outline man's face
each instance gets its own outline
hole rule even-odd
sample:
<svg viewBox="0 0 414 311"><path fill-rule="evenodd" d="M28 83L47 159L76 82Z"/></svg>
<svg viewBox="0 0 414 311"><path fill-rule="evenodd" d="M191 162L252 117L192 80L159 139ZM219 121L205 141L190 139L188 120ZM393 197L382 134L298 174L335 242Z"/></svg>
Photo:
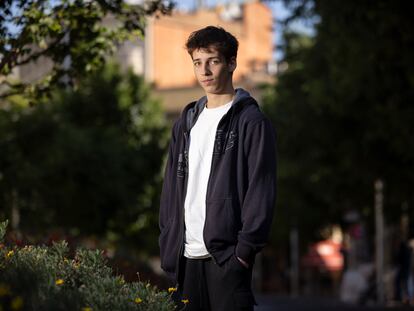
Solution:
<svg viewBox="0 0 414 311"><path fill-rule="evenodd" d="M225 59L224 56L219 53L215 47L211 47L208 49L202 49L194 50L192 54L194 72L199 83L206 93L207 94L222 94L229 91L232 87L232 73L236 67L236 63L235 59L231 59L228 63Z"/></svg>

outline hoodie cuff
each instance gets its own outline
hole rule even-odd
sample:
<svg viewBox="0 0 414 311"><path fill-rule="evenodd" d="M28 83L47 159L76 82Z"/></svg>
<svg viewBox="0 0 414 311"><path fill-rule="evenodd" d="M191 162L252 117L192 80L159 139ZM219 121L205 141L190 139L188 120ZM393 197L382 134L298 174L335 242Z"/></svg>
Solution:
<svg viewBox="0 0 414 311"><path fill-rule="evenodd" d="M239 257L248 263L249 265L253 263L255 255L251 247L238 243L236 247L235 253L237 257Z"/></svg>

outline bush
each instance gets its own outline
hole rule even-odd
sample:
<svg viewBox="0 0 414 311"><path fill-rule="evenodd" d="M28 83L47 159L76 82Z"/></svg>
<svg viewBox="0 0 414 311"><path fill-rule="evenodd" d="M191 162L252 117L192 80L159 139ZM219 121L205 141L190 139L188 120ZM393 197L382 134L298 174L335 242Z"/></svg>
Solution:
<svg viewBox="0 0 414 311"><path fill-rule="evenodd" d="M13 247L3 244L7 222L2 222L0 228L0 310L77 310L82 311L109 310L113 311L144 310L165 311L174 309L174 305L167 291L160 291L148 283L139 282L127 283L122 276L114 276L111 268L106 265L106 261L101 250L77 249L72 259L68 254L69 250L66 241L55 243L51 246L35 246Z"/></svg>

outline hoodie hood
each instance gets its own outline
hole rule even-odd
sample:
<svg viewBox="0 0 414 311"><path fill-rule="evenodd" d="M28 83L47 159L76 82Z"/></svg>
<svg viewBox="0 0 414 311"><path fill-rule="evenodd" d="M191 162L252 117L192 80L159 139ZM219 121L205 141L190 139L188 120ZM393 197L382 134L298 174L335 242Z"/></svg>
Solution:
<svg viewBox="0 0 414 311"><path fill-rule="evenodd" d="M187 133L194 125L203 109L204 109L207 102L207 96L203 96L197 101L193 102L186 106L183 112L185 122L184 129ZM247 106L253 104L257 105L256 100L252 97L251 97L250 93L241 88L237 88L235 91L235 96L234 96L232 105L226 115L230 115L232 116L236 113L241 111Z"/></svg>

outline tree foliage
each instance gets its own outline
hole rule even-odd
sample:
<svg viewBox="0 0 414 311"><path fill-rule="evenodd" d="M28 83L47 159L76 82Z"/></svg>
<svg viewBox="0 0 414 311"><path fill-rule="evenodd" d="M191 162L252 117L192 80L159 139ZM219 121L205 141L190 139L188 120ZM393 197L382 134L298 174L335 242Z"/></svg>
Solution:
<svg viewBox="0 0 414 311"><path fill-rule="evenodd" d="M0 97L5 98L11 95L25 93L35 99L41 95L48 94L53 86L62 84L72 86L76 85L78 80L87 73L95 71L105 63L105 58L112 53L120 42L130 38L143 36L145 25L145 16L153 14L165 14L171 11L173 5L173 1L153 0L143 1L142 5L133 5L121 0L100 0L96 1L68 0L47 1L41 0L5 0L0 2L0 75L5 77L1 79L0 90ZM36 81L23 82L13 78L12 71L17 67L37 60L42 57L49 59L52 63L52 68L46 75ZM104 22L109 19L113 19L112 23Z"/></svg>
<svg viewBox="0 0 414 311"><path fill-rule="evenodd" d="M414 108L412 104L414 97L414 62L409 48L414 44L413 20L410 16L410 3L402 1L381 1L370 2L313 0L315 1L286 1L294 10L296 17L316 17L315 35L310 37L290 32L285 33L285 63L289 68L280 74L276 85L268 90L265 108L278 129L280 170L280 181L279 204L289 210L291 220L312 232L317 228L332 221L340 222L346 210L359 210L362 215L373 217L373 184L376 179L385 181L385 211L388 222L399 216L402 204L412 207L414 203L412 187L414 183L414 147L411 136L414 131ZM306 213L307 217L298 217Z"/></svg>
<svg viewBox="0 0 414 311"><path fill-rule="evenodd" d="M0 111L0 175L0 203L4 208L2 213L9 213L12 206L18 206L21 213L21 226L26 229L53 228L59 227L78 230L83 233L104 233L111 232L122 238L130 237L144 249L146 245L156 245L153 232L157 229L157 206L162 162L166 144L166 124L159 103L150 96L149 90L142 78L130 73L123 76L115 66L108 66L81 80L78 90L62 90L54 92L51 100L44 100L31 108L15 103Z"/></svg>

